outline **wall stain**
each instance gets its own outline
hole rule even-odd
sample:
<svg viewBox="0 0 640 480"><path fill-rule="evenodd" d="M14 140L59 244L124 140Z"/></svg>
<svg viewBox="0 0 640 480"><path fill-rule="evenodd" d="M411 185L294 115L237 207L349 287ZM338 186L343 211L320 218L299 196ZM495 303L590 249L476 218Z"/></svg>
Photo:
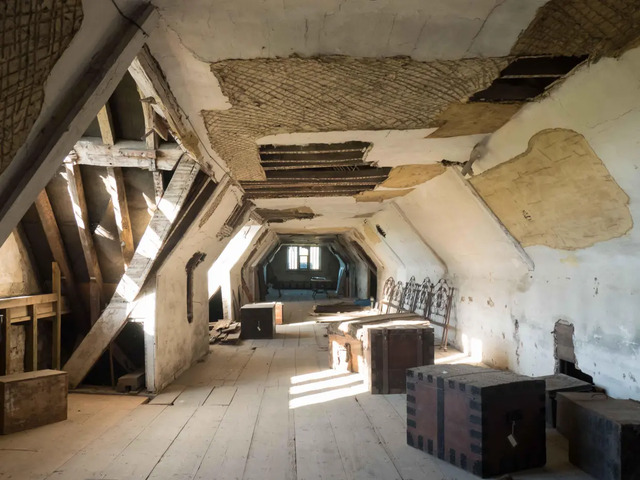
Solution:
<svg viewBox="0 0 640 480"><path fill-rule="evenodd" d="M481 196L514 237L524 246L543 245L556 249L571 250L589 247L596 243L623 236L632 229L633 222L629 207L629 197L620 187L581 134L567 129L547 129L539 132L530 139L528 149L522 154L471 179L473 185ZM589 202L583 201L588 196Z"/></svg>

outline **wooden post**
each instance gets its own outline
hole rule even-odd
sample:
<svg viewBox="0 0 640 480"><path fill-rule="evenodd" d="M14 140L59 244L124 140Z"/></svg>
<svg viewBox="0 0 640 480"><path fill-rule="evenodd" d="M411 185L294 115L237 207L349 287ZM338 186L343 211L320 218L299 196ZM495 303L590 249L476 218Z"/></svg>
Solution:
<svg viewBox="0 0 640 480"><path fill-rule="evenodd" d="M8 375L10 370L10 348L11 344L10 340L11 324L11 320L10 309L4 310L4 315L0 315L3 321L2 325L3 331L1 348L2 354L2 358L0 358L1 363L0 368L1 366L0 373L3 375Z"/></svg>
<svg viewBox="0 0 640 480"><path fill-rule="evenodd" d="M52 324L52 368L58 370L60 369L61 365L61 316L62 304L60 274L60 270L57 263L53 261L52 266L52 291L56 294L55 309L56 314Z"/></svg>
<svg viewBox="0 0 640 480"><path fill-rule="evenodd" d="M128 266L135 251L130 218L123 175L121 167L108 167L107 170L109 182L109 192L111 196L118 231L125 268L125 271Z"/></svg>
<svg viewBox="0 0 640 480"><path fill-rule="evenodd" d="M28 306L29 316L31 317L31 321L27 323L26 327L25 364L25 371L34 371L38 370L38 307L37 303L32 305Z"/></svg>

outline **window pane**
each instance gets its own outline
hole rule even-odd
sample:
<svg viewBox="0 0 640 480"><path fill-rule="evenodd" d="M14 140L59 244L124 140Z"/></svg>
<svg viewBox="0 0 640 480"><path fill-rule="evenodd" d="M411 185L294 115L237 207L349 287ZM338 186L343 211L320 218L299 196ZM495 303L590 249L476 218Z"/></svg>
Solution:
<svg viewBox="0 0 640 480"><path fill-rule="evenodd" d="M320 248L316 246L310 248L310 268L314 270L318 270L321 268L320 261Z"/></svg>
<svg viewBox="0 0 640 480"><path fill-rule="evenodd" d="M307 269L308 267L308 257L306 256L300 256L300 261L299 266L300 264L300 269Z"/></svg>
<svg viewBox="0 0 640 480"><path fill-rule="evenodd" d="M289 246L288 249L288 269L295 270L293 269L298 269L298 247L294 246Z"/></svg>

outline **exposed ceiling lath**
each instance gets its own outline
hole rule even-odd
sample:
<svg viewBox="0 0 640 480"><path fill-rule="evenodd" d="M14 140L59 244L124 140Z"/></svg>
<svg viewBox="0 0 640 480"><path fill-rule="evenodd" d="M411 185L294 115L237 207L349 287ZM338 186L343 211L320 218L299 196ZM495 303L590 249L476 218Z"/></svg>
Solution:
<svg viewBox="0 0 640 480"><path fill-rule="evenodd" d="M365 160L367 153L371 147L370 143L354 141L336 144L282 145L266 145L260 147L260 162L267 175L267 181L247 181L241 182L248 198L275 198L321 196L352 196L364 191L371 190L387 179L391 168L378 168Z"/></svg>

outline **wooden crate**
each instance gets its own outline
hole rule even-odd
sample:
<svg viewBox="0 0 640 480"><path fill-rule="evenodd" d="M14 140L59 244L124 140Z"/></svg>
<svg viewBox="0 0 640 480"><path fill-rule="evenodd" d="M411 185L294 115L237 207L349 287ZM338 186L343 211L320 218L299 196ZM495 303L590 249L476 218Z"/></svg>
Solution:
<svg viewBox="0 0 640 480"><path fill-rule="evenodd" d="M577 391L592 391L593 385L587 382L562 374L547 375L549 376L535 377L545 381L546 399L546 423L548 427L556 428L557 407L556 396L558 392Z"/></svg>
<svg viewBox="0 0 640 480"><path fill-rule="evenodd" d="M377 325L368 328L368 340L366 344L365 357L366 368L365 372L371 393L376 394L393 394L406 392L406 369L426 365L434 365L434 332L432 327L425 325Z"/></svg>
<svg viewBox="0 0 640 480"><path fill-rule="evenodd" d="M21 373L0 377L0 395L2 410L0 417L0 434L9 434L64 420L67 418L67 397L68 381L66 372L51 370L40 370L40 371Z"/></svg>
<svg viewBox="0 0 640 480"><path fill-rule="evenodd" d="M557 420L558 428L569 440L569 461L598 480L637 480L640 476L640 403L632 400L622 400L609 398L605 394L592 392L562 392L557 394Z"/></svg>
<svg viewBox="0 0 640 480"><path fill-rule="evenodd" d="M276 312L276 302L265 302L263 303L255 303L242 306L241 311L241 338L246 339L269 339L273 338L275 332Z"/></svg>
<svg viewBox="0 0 640 480"><path fill-rule="evenodd" d="M546 461L545 413L545 400L544 381L507 372L466 365L449 365L445 364L413 368L407 371L407 443L413 446L483 478L543 466Z"/></svg>

